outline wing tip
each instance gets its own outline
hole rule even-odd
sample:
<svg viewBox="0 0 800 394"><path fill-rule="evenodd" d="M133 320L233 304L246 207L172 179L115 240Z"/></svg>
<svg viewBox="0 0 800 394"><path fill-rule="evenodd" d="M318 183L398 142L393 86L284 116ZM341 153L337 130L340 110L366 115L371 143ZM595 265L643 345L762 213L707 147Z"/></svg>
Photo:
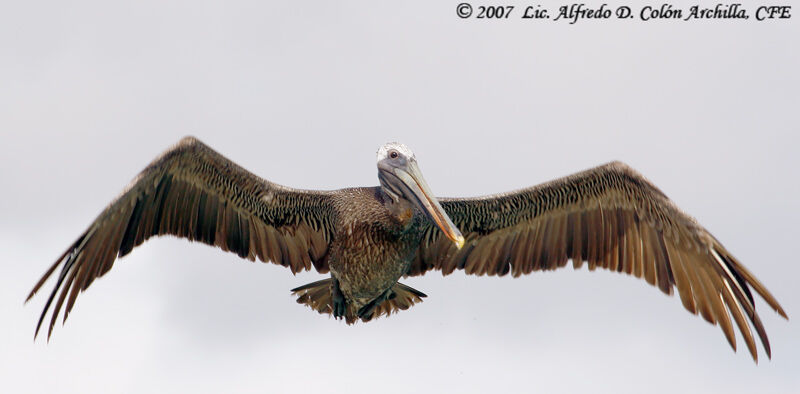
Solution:
<svg viewBox="0 0 800 394"><path fill-rule="evenodd" d="M34 297L38 290L39 289L34 288L29 294L26 298L23 303L23 305L25 305Z"/></svg>
<svg viewBox="0 0 800 394"><path fill-rule="evenodd" d="M773 309L782 317L786 320L789 321L789 317L780 305L778 305L776 306L778 307Z"/></svg>

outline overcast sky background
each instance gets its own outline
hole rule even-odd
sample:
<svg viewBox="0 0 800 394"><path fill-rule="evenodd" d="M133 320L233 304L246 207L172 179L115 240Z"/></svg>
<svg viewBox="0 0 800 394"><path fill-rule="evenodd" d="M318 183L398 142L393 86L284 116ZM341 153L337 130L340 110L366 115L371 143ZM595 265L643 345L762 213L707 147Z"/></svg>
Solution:
<svg viewBox="0 0 800 394"><path fill-rule="evenodd" d="M797 144L800 77L799 14L787 21L583 22L573 25L549 22L460 20L454 12L458 1L350 2L178 2L37 1L6 3L0 15L0 214L0 388L5 392L376 392L564 392L664 393L668 392L787 393L800 388L799 273L797 258L800 183ZM761 301L756 302L773 347L771 362L759 346L760 363L754 365L742 341L734 354L719 329L686 312L677 297L667 297L640 280L620 274L567 269L517 279L430 275L403 281L429 295L423 303L390 318L348 327L293 302L289 289L323 277L313 272L293 276L283 267L246 261L217 249L172 238L157 238L134 250L80 297L65 327L58 325L50 342L31 340L45 294L23 306L25 296L44 271L142 168L162 151L190 133L259 176L293 187L321 189L376 185L375 150L386 141L401 140L414 150L430 187L440 196L474 196L525 187L613 160L622 160L643 173L719 239L773 292L793 320L784 322ZM752 14L759 3L745 2Z"/></svg>

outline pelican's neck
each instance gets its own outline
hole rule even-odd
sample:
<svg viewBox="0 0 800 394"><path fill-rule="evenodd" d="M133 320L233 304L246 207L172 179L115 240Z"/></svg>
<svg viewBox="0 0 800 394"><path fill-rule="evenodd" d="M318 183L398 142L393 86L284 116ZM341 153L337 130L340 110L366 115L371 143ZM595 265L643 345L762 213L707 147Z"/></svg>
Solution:
<svg viewBox="0 0 800 394"><path fill-rule="evenodd" d="M411 202L404 198L395 194L391 191L384 187L380 187L384 206L393 218L394 218L404 226L407 226L411 221L414 215L414 206Z"/></svg>

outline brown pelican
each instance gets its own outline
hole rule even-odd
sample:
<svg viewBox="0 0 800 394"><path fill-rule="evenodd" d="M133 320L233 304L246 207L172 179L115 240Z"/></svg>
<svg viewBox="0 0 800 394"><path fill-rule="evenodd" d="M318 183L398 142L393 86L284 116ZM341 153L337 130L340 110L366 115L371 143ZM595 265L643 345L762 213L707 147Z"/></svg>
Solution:
<svg viewBox="0 0 800 394"><path fill-rule="evenodd" d="M750 324L761 340L768 357L771 353L767 335L755 309L752 288L781 316L787 316L775 298L717 239L670 201L660 190L624 163L614 162L523 190L475 198L435 198L422 175L413 152L400 143L388 143L376 154L380 187L351 188L334 191L305 191L281 186L255 176L192 137L186 137L147 166L52 265L29 294L28 301L60 266L56 283L44 307L36 329L36 336L52 302L56 301L49 324L48 337L66 300L65 321L79 293L110 269L115 261L152 236L168 234L214 245L248 259L268 261L288 267L294 273L313 268L332 277L293 289L298 302L351 323L404 310L420 301L426 295L397 281L438 269L444 276L458 269L472 275L519 275L565 267L570 259L575 269L587 262L590 270L599 267L640 277L669 295L676 286L685 309L720 327L734 351L736 344L731 316L741 332L753 358L758 359Z"/></svg>

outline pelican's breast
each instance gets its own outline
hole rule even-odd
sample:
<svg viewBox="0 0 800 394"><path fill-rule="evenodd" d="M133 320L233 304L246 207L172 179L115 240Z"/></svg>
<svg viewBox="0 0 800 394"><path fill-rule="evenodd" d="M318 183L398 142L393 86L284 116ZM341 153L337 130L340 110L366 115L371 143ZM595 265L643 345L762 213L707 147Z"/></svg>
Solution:
<svg viewBox="0 0 800 394"><path fill-rule="evenodd" d="M420 241L419 221L414 210L410 205L399 211L398 216L386 208L379 188L347 189L337 205L339 221L329 260L329 266L334 277L339 280L341 289L345 297L357 304L366 303L379 296L386 290L395 284L408 268Z"/></svg>

